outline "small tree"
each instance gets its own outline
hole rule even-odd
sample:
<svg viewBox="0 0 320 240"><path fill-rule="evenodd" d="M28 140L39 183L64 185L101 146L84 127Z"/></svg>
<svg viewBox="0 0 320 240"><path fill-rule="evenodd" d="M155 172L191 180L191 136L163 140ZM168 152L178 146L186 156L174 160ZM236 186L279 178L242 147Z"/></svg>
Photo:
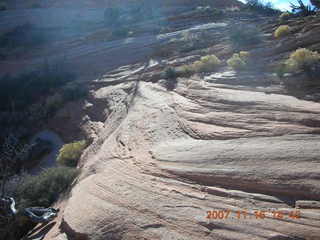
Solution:
<svg viewBox="0 0 320 240"><path fill-rule="evenodd" d="M9 134L4 140L4 141L1 147L0 164L0 169L1 191L1 197L5 197L5 186L8 180L9 176L20 170L23 161L28 155L31 145L27 144L21 144L18 138L12 134Z"/></svg>

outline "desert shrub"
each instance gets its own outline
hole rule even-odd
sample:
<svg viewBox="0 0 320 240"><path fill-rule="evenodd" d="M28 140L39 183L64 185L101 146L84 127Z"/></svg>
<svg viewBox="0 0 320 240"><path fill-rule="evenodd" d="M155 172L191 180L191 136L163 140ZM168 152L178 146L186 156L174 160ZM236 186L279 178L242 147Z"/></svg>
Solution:
<svg viewBox="0 0 320 240"><path fill-rule="evenodd" d="M276 38L280 38L286 36L290 34L290 27L287 25L282 25L280 26L275 30L274 35Z"/></svg>
<svg viewBox="0 0 320 240"><path fill-rule="evenodd" d="M233 28L232 28L229 33L229 37L234 48L239 49L237 48L242 48L250 45L254 45L260 43L261 41L261 35L260 31L256 28L254 27L242 26L238 26Z"/></svg>
<svg viewBox="0 0 320 240"><path fill-rule="evenodd" d="M166 68L164 72L164 77L166 80L164 85L167 90L171 91L176 87L177 83L177 78L179 77L178 73L176 69L172 67L168 67L170 68Z"/></svg>
<svg viewBox="0 0 320 240"><path fill-rule="evenodd" d="M45 170L38 175L31 176L27 176L24 180L18 187L15 194L16 200L17 198L19 208L34 206L39 206L48 207L58 199L60 194L66 190L70 185L78 174L78 170L73 168L65 167L53 167Z"/></svg>
<svg viewBox="0 0 320 240"><path fill-rule="evenodd" d="M191 66L192 71L197 72L211 72L216 70L221 63L221 62L218 57L217 57L214 55L206 55L208 56L204 56L198 61L194 62Z"/></svg>
<svg viewBox="0 0 320 240"><path fill-rule="evenodd" d="M177 71L177 74L182 77L182 76L187 77L197 72L199 73L204 72L211 72L217 70L217 69L221 64L221 60L217 57L214 55L209 55L201 57L201 59L191 64L181 66Z"/></svg>
<svg viewBox="0 0 320 240"><path fill-rule="evenodd" d="M309 73L307 72L312 72L314 67L319 63L320 59L320 55L318 52L309 50L305 48L301 48L299 49L298 49L290 55L289 59L285 62L286 66L286 70L289 72L303 71Z"/></svg>
<svg viewBox="0 0 320 240"><path fill-rule="evenodd" d="M289 12L284 12L279 16L279 20L281 23L286 21L290 18L292 14Z"/></svg>
<svg viewBox="0 0 320 240"><path fill-rule="evenodd" d="M258 12L258 13L270 16L272 15L279 14L280 12L280 10L274 8L271 2L266 2L266 3L260 0L247 0L245 7L245 9L252 11Z"/></svg>
<svg viewBox="0 0 320 240"><path fill-rule="evenodd" d="M8 9L6 8L8 8L6 3L4 2L0 2L0 11L4 11Z"/></svg>
<svg viewBox="0 0 320 240"><path fill-rule="evenodd" d="M227 60L227 64L235 70L240 71L238 70L242 70L246 68L247 68L250 55L250 53L245 51L240 51L239 53L235 53L231 58Z"/></svg>
<svg viewBox="0 0 320 240"><path fill-rule="evenodd" d="M174 79L178 77L178 74L176 70L174 69L176 68L170 67L168 68L166 68L164 74L165 72L165 74L164 78L167 79Z"/></svg>
<svg viewBox="0 0 320 240"><path fill-rule="evenodd" d="M86 147L86 143L83 139L83 141L79 141L67 144L66 144L60 149L59 154L57 159L60 164L70 167L76 167L79 160L83 151Z"/></svg>

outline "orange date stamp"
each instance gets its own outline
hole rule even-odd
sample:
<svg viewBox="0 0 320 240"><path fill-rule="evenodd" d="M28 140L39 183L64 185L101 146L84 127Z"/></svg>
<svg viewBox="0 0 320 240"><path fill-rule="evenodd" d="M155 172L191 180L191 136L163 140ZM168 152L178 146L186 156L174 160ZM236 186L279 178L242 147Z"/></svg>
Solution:
<svg viewBox="0 0 320 240"><path fill-rule="evenodd" d="M209 210L211 211L207 211L206 219L214 220L233 219L253 219L262 220L268 218L279 219L300 219L300 211L298 210L284 211L278 210L280 211L262 210L255 210L251 211L245 210L238 210L234 211L228 210Z"/></svg>

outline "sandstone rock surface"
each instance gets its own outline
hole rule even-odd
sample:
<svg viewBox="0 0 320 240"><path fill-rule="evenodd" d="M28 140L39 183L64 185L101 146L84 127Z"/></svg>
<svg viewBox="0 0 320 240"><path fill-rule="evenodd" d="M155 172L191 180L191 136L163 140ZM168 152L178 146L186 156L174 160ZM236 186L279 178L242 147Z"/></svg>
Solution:
<svg viewBox="0 0 320 240"><path fill-rule="evenodd" d="M306 209L297 207L320 199L320 159L319 155L320 139L320 103L296 98L286 91L275 76L264 71L272 62L283 58L293 46L277 45L266 35L262 44L253 47L252 52L257 55L255 71L236 73L224 64L217 72L208 74L196 74L187 78L178 78L178 84L172 92L167 90L161 85L163 69L168 66L180 66L194 61L206 54L216 54L224 61L232 55L227 31L238 24L261 25L275 19L237 13L233 13L224 20L212 22L205 18L191 15L171 15L169 26L173 29L161 35L148 31L134 37L109 41L104 40L105 30L95 29L85 34L66 36L62 41L52 45L46 54L40 51L21 61L4 61L0 63L1 68L14 72L19 68L31 68L40 64L45 56L51 56L53 60L59 60L64 55L90 90L89 96L80 103L72 103L65 107L71 112L69 120L56 116L52 119L61 135L80 132L92 142L84 153L79 164L81 174L69 195L62 201L60 215L54 228L46 235L45 239L106 240L160 239L167 240L193 240L197 239L232 240L320 240L320 210L312 207ZM171 44L186 33L209 32L210 46L184 53L172 54L167 57L152 56L155 49L170 46L170 52L183 43ZM97 19L102 13L101 9L94 9L85 15L99 23ZM223 218L208 218L210 211L224 213ZM268 34L275 26L269 24L262 29ZM16 12L24 16L28 20L28 12ZM2 18L13 24L11 20L5 14ZM314 46L314 39L305 43ZM150 23L142 23L142 27L148 27ZM39 10L39 16L45 14ZM71 19L77 15L73 12Z"/></svg>

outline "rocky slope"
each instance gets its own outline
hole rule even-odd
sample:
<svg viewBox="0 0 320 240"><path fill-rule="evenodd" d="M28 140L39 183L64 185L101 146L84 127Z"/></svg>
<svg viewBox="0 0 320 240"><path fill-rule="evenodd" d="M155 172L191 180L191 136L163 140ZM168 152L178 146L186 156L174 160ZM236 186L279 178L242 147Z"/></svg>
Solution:
<svg viewBox="0 0 320 240"><path fill-rule="evenodd" d="M315 39L319 21L315 18L311 29L293 21L289 23L302 28L284 40L274 40L271 33L278 24L275 18L246 13L230 12L222 19L214 20L193 15L179 15L170 23L171 32L157 35L151 33L105 43L101 40L73 47L68 51L71 61L89 86L90 94L88 98L80 102L68 104L62 111L72 108L71 115L67 120L58 113L51 123L66 139L69 134L81 131L92 142L83 155L79 164L82 172L67 199L61 200L61 213L55 226L44 239L162 239L166 240L173 239L285 240L318 240L320 235L320 211L315 203L299 201L320 200L319 160L320 105L317 101L316 92L300 91L298 99L280 83L279 79L268 71L275 62L286 57L291 51L300 46L317 49L319 42L306 39ZM206 75L198 74L185 78L179 78L177 87L172 91L167 91L162 85L161 73L166 66L179 66L193 61L206 54L213 53L225 60L233 53L227 36L230 28L241 25L258 26L263 30L263 42L249 47L256 59L254 70L237 73L225 65L216 72ZM186 30L195 34L207 33L209 46L184 53L175 52L179 44L169 50L173 53L165 57L153 57L154 50L172 47L172 40L180 37ZM221 211L230 213L222 219L207 219L208 211ZM100 78L88 73L88 69L99 72ZM299 210L300 218L293 217ZM261 217L262 210L266 215L265 219Z"/></svg>

